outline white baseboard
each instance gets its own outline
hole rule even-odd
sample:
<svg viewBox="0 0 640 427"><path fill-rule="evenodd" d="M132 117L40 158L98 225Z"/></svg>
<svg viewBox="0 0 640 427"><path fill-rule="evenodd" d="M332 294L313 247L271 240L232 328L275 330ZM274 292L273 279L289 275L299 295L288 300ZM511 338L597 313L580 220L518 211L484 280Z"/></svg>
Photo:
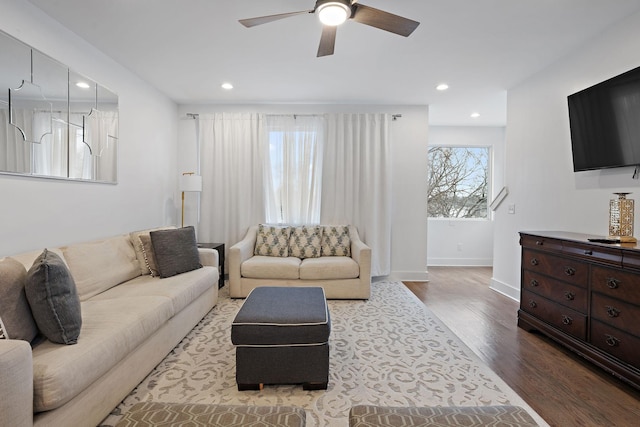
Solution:
<svg viewBox="0 0 640 427"><path fill-rule="evenodd" d="M387 280L396 281L412 281L423 282L428 281L428 273L425 269L425 271L392 271L390 275L387 278Z"/></svg>
<svg viewBox="0 0 640 427"><path fill-rule="evenodd" d="M491 289L512 299L518 302L520 301L520 288L514 288L511 286L492 277L491 279L490 288Z"/></svg>
<svg viewBox="0 0 640 427"><path fill-rule="evenodd" d="M489 267L493 266L493 258L428 258L427 262L428 266L446 266L469 267Z"/></svg>

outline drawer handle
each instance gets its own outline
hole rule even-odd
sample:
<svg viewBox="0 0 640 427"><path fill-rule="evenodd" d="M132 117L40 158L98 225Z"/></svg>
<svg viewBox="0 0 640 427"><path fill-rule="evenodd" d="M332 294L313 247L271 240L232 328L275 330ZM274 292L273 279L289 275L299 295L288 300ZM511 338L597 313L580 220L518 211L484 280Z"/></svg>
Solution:
<svg viewBox="0 0 640 427"><path fill-rule="evenodd" d="M576 272L576 270L574 268L570 267L566 267L565 270L565 274L568 276L574 276Z"/></svg>
<svg viewBox="0 0 640 427"><path fill-rule="evenodd" d="M544 242L539 240L537 240L535 244L539 246L543 246L544 244Z"/></svg>
<svg viewBox="0 0 640 427"><path fill-rule="evenodd" d="M572 318L566 315L563 315L562 318L562 323L565 325L571 325L573 321Z"/></svg>
<svg viewBox="0 0 640 427"><path fill-rule="evenodd" d="M539 260L536 258L532 258L530 262L531 264L531 265L535 266L539 265Z"/></svg>
<svg viewBox="0 0 640 427"><path fill-rule="evenodd" d="M575 293L574 293L570 291L565 291L564 294L566 299L570 301L571 301L575 299Z"/></svg>
<svg viewBox="0 0 640 427"><path fill-rule="evenodd" d="M592 250L585 250L585 255L593 255L593 254Z"/></svg>
<svg viewBox="0 0 640 427"><path fill-rule="evenodd" d="M619 287L620 281L617 279L613 278L609 277L611 278L607 278L607 284L608 288L612 289L616 289Z"/></svg>
<svg viewBox="0 0 640 427"><path fill-rule="evenodd" d="M605 306L609 317L614 318L619 316L621 312L617 309L615 307L609 306Z"/></svg>
<svg viewBox="0 0 640 427"><path fill-rule="evenodd" d="M532 287L536 287L539 286L539 282L535 279L531 279L530 284Z"/></svg>
<svg viewBox="0 0 640 427"><path fill-rule="evenodd" d="M535 308L537 307L537 303L533 300L530 300L529 305L531 308Z"/></svg>
<svg viewBox="0 0 640 427"><path fill-rule="evenodd" d="M620 342L620 340L612 335L607 334L605 335L606 339L606 343L611 347L615 347L619 346Z"/></svg>

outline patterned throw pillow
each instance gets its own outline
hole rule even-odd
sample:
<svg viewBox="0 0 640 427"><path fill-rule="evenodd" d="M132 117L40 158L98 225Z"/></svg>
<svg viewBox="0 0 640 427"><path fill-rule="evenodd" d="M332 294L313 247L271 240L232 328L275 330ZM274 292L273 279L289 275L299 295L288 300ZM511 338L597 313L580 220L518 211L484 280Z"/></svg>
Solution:
<svg viewBox="0 0 640 427"><path fill-rule="evenodd" d="M138 244L139 248L142 252L145 263L147 270L145 274L149 274L153 277L159 277L161 273L159 273L151 239L150 234L139 234L138 237Z"/></svg>
<svg viewBox="0 0 640 427"><path fill-rule="evenodd" d="M0 340L4 339L8 339L8 337L6 333L5 334L5 329L3 323L2 324L2 320L0 317Z"/></svg>
<svg viewBox="0 0 640 427"><path fill-rule="evenodd" d="M324 226L322 245L322 256L342 256L351 257L351 244L348 225L342 226L332 226Z"/></svg>
<svg viewBox="0 0 640 427"><path fill-rule="evenodd" d="M290 228L285 226L276 226L260 224L258 228L254 255L281 257L285 257L289 256L288 249L288 243L290 232Z"/></svg>
<svg viewBox="0 0 640 427"><path fill-rule="evenodd" d="M320 257L321 253L321 247L323 230L322 226L301 226L292 228L291 234L289 240L289 256L293 256L301 259L308 258L313 258Z"/></svg>

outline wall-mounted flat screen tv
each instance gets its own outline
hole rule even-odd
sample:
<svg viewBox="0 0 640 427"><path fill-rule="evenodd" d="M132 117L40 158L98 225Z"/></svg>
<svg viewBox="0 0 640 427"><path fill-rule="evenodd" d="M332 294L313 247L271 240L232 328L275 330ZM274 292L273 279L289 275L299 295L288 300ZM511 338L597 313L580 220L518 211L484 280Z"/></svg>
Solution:
<svg viewBox="0 0 640 427"><path fill-rule="evenodd" d="M579 171L640 165L640 67L639 67L568 96L568 103L574 171Z"/></svg>

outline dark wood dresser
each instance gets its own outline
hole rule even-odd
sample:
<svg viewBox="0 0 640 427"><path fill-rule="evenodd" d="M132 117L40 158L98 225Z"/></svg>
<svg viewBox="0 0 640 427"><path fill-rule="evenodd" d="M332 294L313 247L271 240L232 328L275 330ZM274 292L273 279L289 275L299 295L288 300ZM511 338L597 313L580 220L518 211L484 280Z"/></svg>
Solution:
<svg viewBox="0 0 640 427"><path fill-rule="evenodd" d="M518 313L518 326L529 331L539 331L640 390L640 247L636 244L611 244L591 242L587 239L597 236L565 232L540 232L520 232L520 241L522 249L521 274L521 301Z"/></svg>

